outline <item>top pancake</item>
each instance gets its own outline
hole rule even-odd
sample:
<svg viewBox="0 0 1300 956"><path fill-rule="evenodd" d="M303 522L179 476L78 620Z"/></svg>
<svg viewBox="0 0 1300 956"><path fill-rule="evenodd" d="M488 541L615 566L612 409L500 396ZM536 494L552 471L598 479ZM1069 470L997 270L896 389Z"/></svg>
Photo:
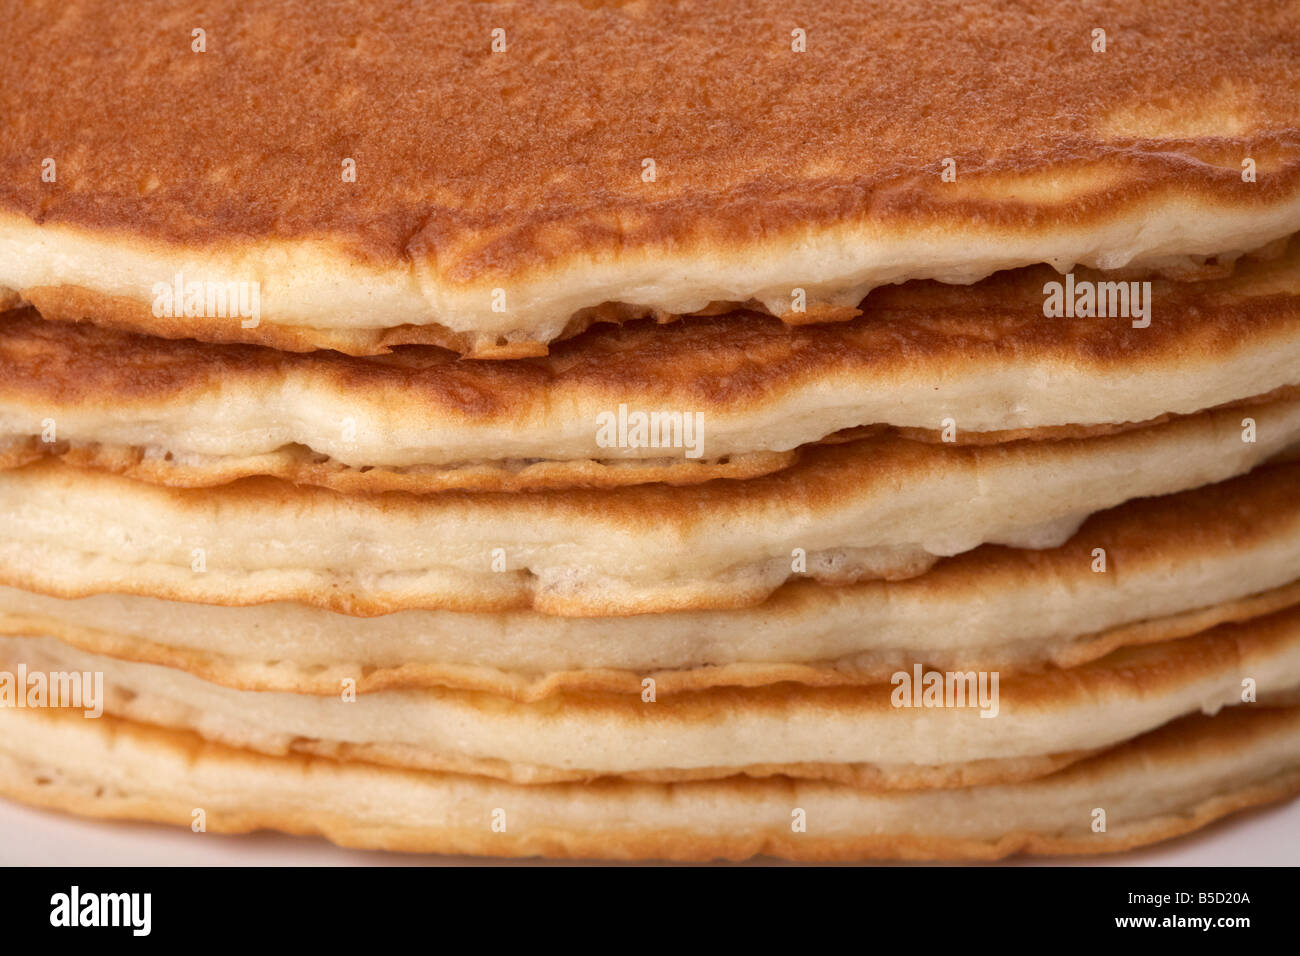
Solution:
<svg viewBox="0 0 1300 956"><path fill-rule="evenodd" d="M599 315L696 312L718 302L750 302L799 321L848 315L873 286L915 277L961 282L1025 263L1159 266L1191 257L1235 254L1300 228L1300 75L1293 69L1300 17L1294 5L1265 5L1246 16L1229 4L1039 2L1019 8L897 3L671 5L646 0L610 8L570 3L408 5L389 0L339 12L289 0L248 6L225 0L190 16L152 0L136 3L27 3L6 14L0 38L12 55L0 67L0 283L55 317L86 317L170 335L374 354L399 341L436 342L479 354L538 354L543 343L584 326L603 303L627 304ZM259 283L260 324L243 329L238 317L155 317L153 288L180 273L188 280ZM806 290L808 312L793 312L793 289ZM205 30L206 52L191 52L193 29ZM792 51L794 29L806 31L807 52ZM343 160L356 160L356 182L343 181ZM56 182L41 179L45 158L56 161ZM1106 52L1094 52L1094 28L1106 30ZM1255 161L1256 182L1242 182L1244 159ZM940 179L946 158L955 160L956 182ZM496 28L504 31L505 52L491 52Z"/></svg>

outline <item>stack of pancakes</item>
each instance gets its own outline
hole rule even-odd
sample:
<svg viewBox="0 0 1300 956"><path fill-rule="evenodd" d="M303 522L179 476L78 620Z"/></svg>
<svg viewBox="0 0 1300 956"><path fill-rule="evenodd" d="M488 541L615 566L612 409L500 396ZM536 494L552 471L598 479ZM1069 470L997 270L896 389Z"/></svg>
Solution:
<svg viewBox="0 0 1300 956"><path fill-rule="evenodd" d="M208 5L197 19L151 2L24 4L0 24L7 46L39 55L0 63L0 461L0 672L0 792L18 800L98 817L166 821L213 833L273 828L361 847L458 853L626 858L970 858L1120 850L1191 831L1232 811L1300 793L1300 236L1300 15L1281 6L1243 16L1237 5L1035 3L1025 11L919 4L732 4L372 3L344 14L291 1ZM102 675L102 716L24 701L19 675Z"/></svg>

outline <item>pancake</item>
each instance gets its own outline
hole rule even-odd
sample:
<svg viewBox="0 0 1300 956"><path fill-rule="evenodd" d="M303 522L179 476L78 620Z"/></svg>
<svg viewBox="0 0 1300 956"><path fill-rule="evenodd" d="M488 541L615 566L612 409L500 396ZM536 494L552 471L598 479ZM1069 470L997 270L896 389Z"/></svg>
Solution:
<svg viewBox="0 0 1300 956"><path fill-rule="evenodd" d="M77 468L103 471L155 484L186 488L214 487L251 477L272 477L300 485L310 485L350 494L397 492L425 494L443 491L540 491L570 488L611 488L650 483L695 484L721 478L739 480L774 473L798 461L799 450L745 453L707 459L655 458L545 461L523 458L466 461L446 466L349 466L297 444L284 445L264 454L221 456L180 454L153 446L117 445L64 441L48 443L35 436L15 438L0 445L0 469L17 467L53 456ZM233 440L260 440L257 433L245 433Z"/></svg>
<svg viewBox="0 0 1300 956"><path fill-rule="evenodd" d="M874 294L871 316L842 324L790 328L774 318L741 312L663 325L602 326L540 358L506 362L459 361L442 349L410 347L373 360L328 353L288 354L254 346L213 346L43 321L31 310L0 318L0 464L13 466L45 455L173 486L208 486L258 474L345 491L519 490L754 477L792 465L799 446L863 426L887 426L918 440L938 441L950 417L956 444L1090 436L1300 385L1300 239L1279 258L1242 264L1228 277L1189 283L1155 280L1152 295L1160 314L1150 328L1134 329L1128 319L1043 319L1041 309L1047 266L1002 273L969 287L917 281ZM620 409L698 417L698 430L678 442L649 440L612 447L599 423Z"/></svg>
<svg viewBox="0 0 1300 956"><path fill-rule="evenodd" d="M249 6L225 0L204 7L204 52L192 51L191 25L160 0L123 5L87 1L25 4L0 23L3 48L24 52L0 65L0 283L53 318L85 318L166 336L375 353L401 342L437 344L480 356L521 357L598 319L680 314L744 302L799 322L851 316L871 288L918 277L965 283L1019 265L1165 268L1233 256L1300 229L1300 79L1293 70L1300 18L1292 5L1269 5L1244 17L1231 5L1044 2L1022 11L963 10L959 29L937 31L930 3L822 3L795 11L773 0L743 5L516 3L507 9L463 0L422 7L386 0L345 12L287 0ZM250 318L216 301L188 316L159 296L175 280L205 284L242 283ZM1105 53L1091 49L1099 23L1109 32ZM505 30L503 51L492 52L495 28Z"/></svg>
<svg viewBox="0 0 1300 956"><path fill-rule="evenodd" d="M268 753L308 752L407 768L483 775L518 783L546 783L616 776L665 782L745 775L826 779L871 790L958 787L1030 779L1185 715L1242 703L1248 678L1262 703L1300 687L1300 609L1295 608L1175 641L1127 648L1080 667L1005 679L985 671L938 675L938 695L927 703L922 691L927 669L919 663L883 684L844 688L801 687L721 688L651 700L632 695L562 694L534 704L517 704L489 695L447 690L385 691L348 698L341 683L334 697L232 690L173 669L85 653L52 639L0 638L0 659L9 671L103 674L105 713ZM944 680L954 681L944 697Z"/></svg>
<svg viewBox="0 0 1300 956"><path fill-rule="evenodd" d="M67 598L110 591L194 602L238 605L294 600L362 616L412 608L479 611L531 606L548 614L591 615L754 605L796 574L831 583L916 576L939 559L988 543L1044 549L1065 543L1088 515L1133 498L1172 493L1233 477L1300 445L1300 399L1208 412L1154 426L1092 439L955 448L886 437L812 448L794 468L748 481L540 493L349 496L257 478L213 489L173 490L45 461L0 473L0 584ZM1252 420L1254 442L1242 425Z"/></svg>
<svg viewBox="0 0 1300 956"><path fill-rule="evenodd" d="M756 608L604 618L558 618L527 611L484 613L405 611L362 620L292 602L225 608L106 593L71 601L0 587L0 635L51 636L88 652L178 668L236 689L336 696L344 679L355 680L358 692L439 686L484 691L521 701L538 701L561 691L599 691L640 695L645 677L653 679L659 696L718 686L757 686L787 681L819 686L883 682L918 660L937 670L994 669L1004 674L1085 663L1124 646L1174 639L1300 603L1300 464L1263 467L1241 478L1163 498L1141 499L1091 517L1063 547L1039 552L987 546L940 562L926 574L908 580L829 587L808 581L790 582ZM1093 571L1096 547L1106 550L1106 574Z"/></svg>
<svg viewBox="0 0 1300 956"><path fill-rule="evenodd" d="M27 803L98 818L157 821L190 827L200 807L207 832L241 833L264 828L326 837L339 845L399 851L583 858L702 860L766 855L805 860L902 859L998 859L1014 854L1088 854L1120 851L1191 832L1233 812L1300 793L1300 709L1237 707L1211 718L1191 717L1054 774L1024 783L953 790L872 793L833 784L776 778L669 784L609 781L593 784L509 785L480 778L399 770L313 757L269 757L205 742L196 736L108 718L89 720L55 711L0 711L0 793ZM798 810L804 811L806 832L793 832ZM1099 809L1105 811L1105 830L1094 831Z"/></svg>

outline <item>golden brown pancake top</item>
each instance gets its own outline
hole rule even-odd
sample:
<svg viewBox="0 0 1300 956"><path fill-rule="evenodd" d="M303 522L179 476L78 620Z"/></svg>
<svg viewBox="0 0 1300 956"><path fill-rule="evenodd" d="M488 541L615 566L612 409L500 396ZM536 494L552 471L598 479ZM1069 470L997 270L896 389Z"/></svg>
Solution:
<svg viewBox="0 0 1300 956"><path fill-rule="evenodd" d="M795 2L768 0L711 4L552 2L414 4L396 0L329 6L292 0L219 0L192 8L156 0L131 2L5 2L0 25L0 208L49 224L73 224L187 243L321 237L371 261L430 260L452 282L539 267L562 255L703 240L741 244L794 223L822 223L864 215L877 220L970 219L1011 224L1076 223L1117 202L1176 180L1231 203L1263 203L1294 190L1300 179L1300 9L1294 3L1068 2ZM1074 183L1062 192L1024 175L1049 168ZM1269 172L1252 185L1241 183L1240 162L1248 154ZM955 159L962 178L941 192L938 173L944 157ZM45 156L59 164L56 184L40 180ZM342 182L343 158L357 161L357 182ZM1107 31L1106 53L1092 52L1094 28ZM505 30L506 53L491 52L493 29ZM806 30L807 51L791 52L795 28ZM195 28L206 32L206 53L190 50ZM656 161L656 182L641 181L645 157Z"/></svg>

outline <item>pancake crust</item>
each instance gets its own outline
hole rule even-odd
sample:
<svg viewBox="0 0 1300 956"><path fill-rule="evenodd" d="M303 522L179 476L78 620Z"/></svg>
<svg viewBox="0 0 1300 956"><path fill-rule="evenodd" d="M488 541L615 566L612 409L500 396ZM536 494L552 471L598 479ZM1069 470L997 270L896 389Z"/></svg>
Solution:
<svg viewBox="0 0 1300 956"><path fill-rule="evenodd" d="M757 608L605 618L558 618L525 611L480 614L412 610L362 620L303 605L280 603L241 608L197 605L124 595L98 595L71 601L0 587L0 635L52 637L88 652L179 669L239 690L336 695L343 679L355 679L358 694L394 689L446 687L487 692L526 703L561 693L599 692L641 695L645 678L654 679L657 696L722 686L760 686L783 682L828 686L882 682L919 660L938 670L994 669L1004 674L1084 664L1119 648L1185 637L1227 622L1263 616L1300 602L1300 464L1261 468L1240 478L1176 495L1135 501L1091 517L1067 544L1044 552L988 546L942 561L918 578L833 587L806 581L787 584ZM1106 552L1107 573L1094 572L1096 547Z"/></svg>
<svg viewBox="0 0 1300 956"><path fill-rule="evenodd" d="M798 321L848 316L871 287L914 277L963 282L1034 261L1113 268L1240 252L1300 229L1300 82L1293 68L1300 18L1287 3L1241 12L1223 4L1038 2L997 9L892 2L686 6L649 0L612 7L570 2L408 4L385 0L348 12L289 0L247 5L225 0L204 7L205 53L191 52L191 23L160 0L121 5L89 0L20 4L0 26L4 48L25 51L0 67L0 282L59 318L95 317L167 335L375 352L402 341L435 341L478 354L537 354L543 343L583 326L609 302L632 314L683 313L748 300ZM262 284L262 324L249 330L228 318L155 318L150 289L177 273ZM793 288L805 288L810 312L792 312ZM1092 30L1105 24L1107 51L1092 52ZM43 158L58 162L55 182L40 177ZM806 30L806 52L792 50L793 28ZM506 50L492 53L492 29L505 30ZM1245 158L1257 164L1256 182L1242 181ZM357 162L354 183L341 174L345 158ZM956 182L941 178L946 158L955 161Z"/></svg>
<svg viewBox="0 0 1300 956"><path fill-rule="evenodd" d="M205 742L199 737L108 718L89 720L56 712L8 711L0 714L0 793L25 803L103 819L145 820L190 826L194 807L203 807L209 832L241 833L267 828L303 835L320 835L343 846L415 852L596 859L742 859L763 855L803 860L907 859L990 860L1017 854L1087 854L1117 852L1188 833L1235 812L1300 793L1300 709L1240 708L1214 716L1187 718L1054 774L1025 783L960 790L876 794L819 782L744 778L670 785L619 781L522 786L453 775L398 770L308 756L270 757ZM791 832L793 810L805 810L808 832ZM1098 806L1108 813L1105 832L1091 829ZM491 826L505 812L505 832Z"/></svg>
<svg viewBox="0 0 1300 956"><path fill-rule="evenodd" d="M549 356L504 363L459 360L444 350L413 347L368 360L326 352L287 354L259 347L207 345L120 333L94 326L43 322L31 309L0 317L0 464L10 467L46 454L154 482L195 488L261 473L347 492L532 489L749 478L791 465L797 447L866 426L895 428L906 437L938 442L943 421L952 418L956 444L1093 436L1300 385L1300 239L1276 259L1242 263L1227 277L1191 283L1154 280L1158 316L1150 328L1134 329L1127 319L1043 319L1041 286L1053 275L1045 266L1000 274L969 287L918 281L876 293L871 317L843 324L790 328L770 317L741 312L658 325L603 326L553 348ZM607 447L597 422L619 409L699 415L699 444L689 447Z"/></svg>

